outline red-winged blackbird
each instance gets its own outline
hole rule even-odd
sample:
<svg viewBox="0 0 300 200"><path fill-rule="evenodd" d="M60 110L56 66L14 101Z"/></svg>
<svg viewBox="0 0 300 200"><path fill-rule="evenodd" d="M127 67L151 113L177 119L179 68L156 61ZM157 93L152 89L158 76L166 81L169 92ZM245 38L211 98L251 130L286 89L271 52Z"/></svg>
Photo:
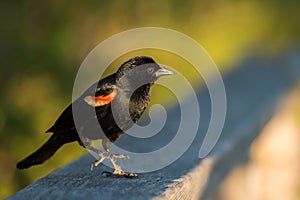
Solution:
<svg viewBox="0 0 300 200"><path fill-rule="evenodd" d="M99 160L91 164L91 169L99 164L106 158L110 159L115 169L113 173L120 175L127 174L116 164L116 158L122 158L126 156L122 155L113 155L109 153L110 144L116 140L137 121L145 110L150 100L150 90L152 85L160 76L173 74L173 72L158 65L152 58L144 56L132 58L121 65L117 72L95 83L88 89L75 101L66 108L51 128L45 132L54 132L49 140L36 151L26 158L17 163L17 168L21 169L28 168L34 165L40 164L47 160L64 144L76 141L81 145L95 152L100 156ZM91 141L101 139L105 153L91 146ZM96 127L93 119L96 119L97 124L100 124L102 130Z"/></svg>

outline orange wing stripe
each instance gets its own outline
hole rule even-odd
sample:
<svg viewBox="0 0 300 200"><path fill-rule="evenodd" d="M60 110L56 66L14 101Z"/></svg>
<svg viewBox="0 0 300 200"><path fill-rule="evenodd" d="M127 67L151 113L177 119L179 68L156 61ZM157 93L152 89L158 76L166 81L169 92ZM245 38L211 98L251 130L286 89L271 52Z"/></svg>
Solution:
<svg viewBox="0 0 300 200"><path fill-rule="evenodd" d="M109 94L105 96L101 96L93 97L93 98L96 102L101 101L106 103L107 104L111 102L115 97L117 93L115 90Z"/></svg>
<svg viewBox="0 0 300 200"><path fill-rule="evenodd" d="M112 90L114 91L109 94L105 96L88 96L84 98L85 102L92 106L96 107L98 106L102 106L110 103L116 96L117 95L117 91L116 90Z"/></svg>

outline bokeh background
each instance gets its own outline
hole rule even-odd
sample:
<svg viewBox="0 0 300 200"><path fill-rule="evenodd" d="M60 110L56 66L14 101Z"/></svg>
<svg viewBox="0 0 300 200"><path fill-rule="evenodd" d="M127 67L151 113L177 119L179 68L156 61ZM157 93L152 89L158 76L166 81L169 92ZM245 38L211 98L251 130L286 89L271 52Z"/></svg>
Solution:
<svg viewBox="0 0 300 200"><path fill-rule="evenodd" d="M74 143L65 146L46 164L23 171L15 170L16 162L40 146L50 136L42 132L50 127L60 113L71 100L73 83L79 66L88 53L99 43L112 35L128 29L147 26L156 26L174 29L188 35L196 40L206 49L224 74L247 58L254 56L262 58L274 58L299 47L300 35L300 22L299 17L300 1L272 0L261 1L257 0L245 1L238 0L232 1L217 0L213 1L191 0L187 1L173 0L163 0L141 1L131 0L123 1L109 0L64 1L54 0L38 1L34 0L20 1L13 0L0 2L1 23L0 98L0 199L9 196L29 184L87 152L83 148ZM166 60L169 55L160 52L156 52L159 61ZM179 64L174 61L174 65Z"/></svg>

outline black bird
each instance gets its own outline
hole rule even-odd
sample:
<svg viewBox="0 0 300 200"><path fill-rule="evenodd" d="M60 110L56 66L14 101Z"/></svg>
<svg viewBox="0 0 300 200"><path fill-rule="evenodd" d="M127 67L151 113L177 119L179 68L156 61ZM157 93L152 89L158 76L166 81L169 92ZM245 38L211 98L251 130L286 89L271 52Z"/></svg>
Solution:
<svg viewBox="0 0 300 200"><path fill-rule="evenodd" d="M120 154L110 154L109 149L111 143L115 141L136 122L138 121L145 110L150 100L150 91L151 87L160 76L173 74L173 72L158 65L152 58L144 56L139 56L131 59L122 64L116 73L110 75L95 83L88 89L76 100L65 109L51 128L46 131L53 133L47 142L36 151L24 159L17 163L17 168L22 169L28 168L34 165L41 164L47 160L64 144L76 141L81 145L88 149L97 153L101 158L91 164L91 170L102 162L106 158L110 159L115 169L113 174L118 175L127 175L116 162L116 158L124 158L127 156ZM102 145L105 151L103 152L92 146L92 141L102 139Z"/></svg>

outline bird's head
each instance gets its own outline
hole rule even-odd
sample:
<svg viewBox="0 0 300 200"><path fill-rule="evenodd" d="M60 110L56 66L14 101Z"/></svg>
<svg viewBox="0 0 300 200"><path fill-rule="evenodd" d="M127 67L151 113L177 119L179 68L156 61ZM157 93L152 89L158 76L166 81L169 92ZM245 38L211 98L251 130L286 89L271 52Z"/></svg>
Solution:
<svg viewBox="0 0 300 200"><path fill-rule="evenodd" d="M121 85L125 86L129 85L133 87L137 88L143 85L149 84L152 85L158 78L162 76L174 74L174 72L168 69L162 67L157 64L151 57L143 56L140 56L132 58L121 65L117 72L117 82Z"/></svg>

